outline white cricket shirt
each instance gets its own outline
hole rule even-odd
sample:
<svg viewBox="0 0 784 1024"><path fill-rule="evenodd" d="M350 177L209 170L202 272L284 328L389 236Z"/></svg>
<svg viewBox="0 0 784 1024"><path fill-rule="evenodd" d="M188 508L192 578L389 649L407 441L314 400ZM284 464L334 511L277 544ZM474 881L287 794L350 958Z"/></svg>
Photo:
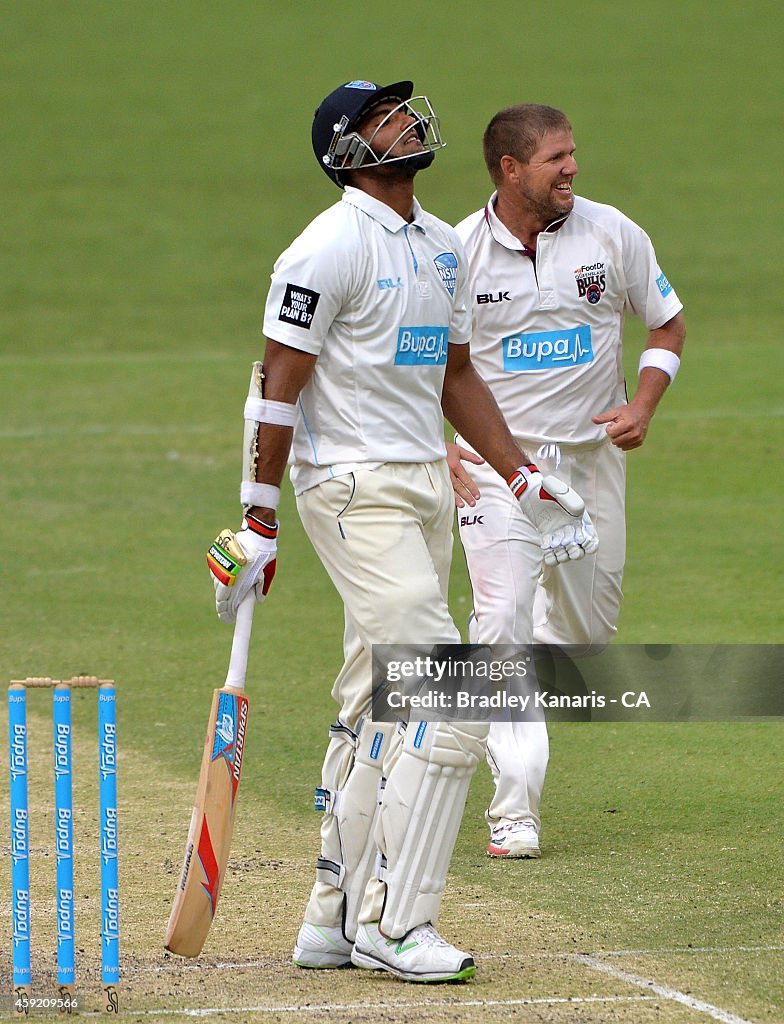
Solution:
<svg viewBox="0 0 784 1024"><path fill-rule="evenodd" d="M621 355L624 312L631 309L650 330L662 326L683 307L658 265L652 243L643 230L617 209L578 197L569 216L538 235L534 260L494 213L495 193L486 207L469 216L456 227L469 259L469 283L473 314L472 361L493 392L515 437L523 440L561 444L581 444L606 440L605 425L593 425L590 417L626 401Z"/></svg>
<svg viewBox="0 0 784 1024"><path fill-rule="evenodd" d="M340 201L313 220L276 262L266 304L263 328L266 338L318 356L312 379L302 391L294 434L292 479L296 494L326 479L362 465L390 462L431 462L445 457L441 395L449 343L467 344L471 328L465 255L454 228L425 212L415 200L413 222L409 224L392 209L357 188L347 187Z"/></svg>

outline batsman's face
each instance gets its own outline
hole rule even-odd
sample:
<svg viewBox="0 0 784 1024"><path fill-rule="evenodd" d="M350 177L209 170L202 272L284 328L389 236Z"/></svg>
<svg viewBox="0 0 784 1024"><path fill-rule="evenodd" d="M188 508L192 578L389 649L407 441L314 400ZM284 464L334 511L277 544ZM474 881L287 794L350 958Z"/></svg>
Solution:
<svg viewBox="0 0 784 1024"><path fill-rule="evenodd" d="M418 120L395 100L381 102L370 111L358 126L358 133L369 142L374 152L380 156L388 153L393 157L403 157L423 152L425 148L415 128Z"/></svg>
<svg viewBox="0 0 784 1024"><path fill-rule="evenodd" d="M547 132L527 164L517 164L517 174L516 191L530 211L538 216L545 225L571 212L574 202L572 183L579 169L574 157L575 145L572 133L568 131Z"/></svg>

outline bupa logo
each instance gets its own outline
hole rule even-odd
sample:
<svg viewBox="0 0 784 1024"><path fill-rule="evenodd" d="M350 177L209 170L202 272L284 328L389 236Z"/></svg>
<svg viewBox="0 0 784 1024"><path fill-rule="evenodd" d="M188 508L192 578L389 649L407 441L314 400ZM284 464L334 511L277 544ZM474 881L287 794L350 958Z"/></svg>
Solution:
<svg viewBox="0 0 784 1024"><path fill-rule="evenodd" d="M22 808L14 808L13 818L11 824L11 850L12 862L15 864L28 858L28 843L29 837L28 812Z"/></svg>
<svg viewBox="0 0 784 1024"><path fill-rule="evenodd" d="M577 365L592 362L594 357L592 348L591 329L587 324L573 328L558 331L511 335L502 339L504 369L508 372L524 372L557 368L570 368Z"/></svg>
<svg viewBox="0 0 784 1024"><path fill-rule="evenodd" d="M116 774L117 764L116 737L116 726L112 723L107 723L104 735L101 744L99 762L100 777L104 780L110 776Z"/></svg>
<svg viewBox="0 0 784 1024"><path fill-rule="evenodd" d="M118 854L118 816L117 807L106 807L104 824L102 830L100 848L101 857L104 863L117 858Z"/></svg>
<svg viewBox="0 0 784 1024"><path fill-rule="evenodd" d="M455 254L451 252L444 252L434 258L434 262L441 278L450 295L454 297L456 283L458 262Z"/></svg>
<svg viewBox="0 0 784 1024"><path fill-rule="evenodd" d="M14 782L21 777L26 777L27 773L27 765L26 726L14 723L11 730L10 743L10 767L11 781Z"/></svg>
<svg viewBox="0 0 784 1024"><path fill-rule="evenodd" d="M71 730L68 724L57 723L54 733L54 769L55 779L57 780L70 774L70 740Z"/></svg>
<svg viewBox="0 0 784 1024"><path fill-rule="evenodd" d="M665 275L663 273L657 278L656 283L662 297L668 296L672 291L672 287Z"/></svg>
<svg viewBox="0 0 784 1024"><path fill-rule="evenodd" d="M448 345L448 328L443 326L418 326L399 328L397 347L394 364L399 366L428 365L445 365L447 357Z"/></svg>
<svg viewBox="0 0 784 1024"><path fill-rule="evenodd" d="M103 934L105 943L119 940L119 891L115 888L108 888L103 920Z"/></svg>

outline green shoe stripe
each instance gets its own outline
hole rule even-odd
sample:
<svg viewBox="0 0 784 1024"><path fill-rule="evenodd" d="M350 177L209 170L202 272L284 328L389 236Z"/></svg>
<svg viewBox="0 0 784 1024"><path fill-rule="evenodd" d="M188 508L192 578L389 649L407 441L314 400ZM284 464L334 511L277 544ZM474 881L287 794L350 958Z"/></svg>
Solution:
<svg viewBox="0 0 784 1024"><path fill-rule="evenodd" d="M472 965L454 974L442 976L438 978L417 978L413 976L408 976L408 980L416 981L421 983L430 984L435 984L456 981L465 981L475 976L476 972L476 966Z"/></svg>
<svg viewBox="0 0 784 1024"><path fill-rule="evenodd" d="M400 955L418 946L418 942L416 940L411 942L406 945L402 945L402 940L400 940L395 947L395 954ZM394 946L397 940L388 940L386 944L387 947Z"/></svg>

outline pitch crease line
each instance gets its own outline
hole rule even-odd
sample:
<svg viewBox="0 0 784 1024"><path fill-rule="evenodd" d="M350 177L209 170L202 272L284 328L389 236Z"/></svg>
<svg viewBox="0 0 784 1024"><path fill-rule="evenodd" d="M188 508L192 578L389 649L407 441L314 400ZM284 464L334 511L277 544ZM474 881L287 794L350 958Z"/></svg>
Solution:
<svg viewBox="0 0 784 1024"><path fill-rule="evenodd" d="M771 945L769 946L704 947L679 947L652 949L640 949L607 951L591 954L600 957L618 957L638 955L693 953L708 954L777 952L784 952L784 945Z"/></svg>
<svg viewBox="0 0 784 1024"><path fill-rule="evenodd" d="M724 1024L753 1024L746 1019L724 1010L710 1003L695 998L677 990L657 983L650 979L619 969L596 958L585 954L573 954L572 958L573 962L582 964L594 970L608 975L613 978L652 992L661 998L676 1002L707 1015Z"/></svg>
<svg viewBox="0 0 784 1024"><path fill-rule="evenodd" d="M604 951L579 954L570 951L531 953L485 953L477 954L478 960L535 960L568 959L578 955L597 957L615 957L652 955L663 954L716 954L784 952L784 944L763 946L667 947ZM264 960L255 959L246 961L180 964L173 962L160 965L129 966L124 969L126 974L157 973L165 973L173 970L182 971L196 971L227 970L253 968L284 967L290 966L290 960L286 957L276 958L272 957ZM9 852L10 847L0 847L0 853Z"/></svg>
<svg viewBox="0 0 784 1024"><path fill-rule="evenodd" d="M718 954L784 952L784 945L764 945L762 946L735 946L695 947L697 946L645 948L621 950L594 951L578 954L573 952L531 953L482 953L477 956L483 960L491 959L528 960L570 958L576 955L598 957L619 957L665 954Z"/></svg>
<svg viewBox="0 0 784 1024"><path fill-rule="evenodd" d="M242 1006L148 1010L132 1011L137 1015L146 1015L202 1017L233 1013L324 1013L336 1011L369 1010L407 1010L432 1007L457 1008L470 1007L474 1008L537 1005L556 1005L608 1003L632 1003L654 1001L654 996L635 996L546 997L499 1000L458 1000L454 999L390 1002L338 1004L317 1004L260 1006Z"/></svg>

